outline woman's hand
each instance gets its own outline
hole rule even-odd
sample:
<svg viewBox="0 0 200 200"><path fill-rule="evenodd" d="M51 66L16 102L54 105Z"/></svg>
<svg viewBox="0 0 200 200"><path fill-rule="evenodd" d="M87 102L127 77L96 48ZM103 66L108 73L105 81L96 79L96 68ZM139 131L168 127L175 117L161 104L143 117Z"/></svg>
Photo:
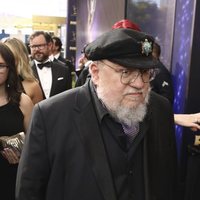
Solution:
<svg viewBox="0 0 200 200"><path fill-rule="evenodd" d="M191 130L196 131L200 129L200 113L196 113L194 114L174 114L175 123L178 125L191 128Z"/></svg>
<svg viewBox="0 0 200 200"><path fill-rule="evenodd" d="M12 150L14 149L8 148L4 148L3 152L2 150L1 153L5 159L7 159L10 164L15 164L19 163L20 153L17 151Z"/></svg>

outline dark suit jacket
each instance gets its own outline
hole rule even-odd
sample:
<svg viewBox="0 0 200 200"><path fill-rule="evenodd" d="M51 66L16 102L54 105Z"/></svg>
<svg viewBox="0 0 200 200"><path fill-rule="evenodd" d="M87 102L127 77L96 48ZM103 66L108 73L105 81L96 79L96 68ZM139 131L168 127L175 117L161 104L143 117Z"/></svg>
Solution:
<svg viewBox="0 0 200 200"><path fill-rule="evenodd" d="M50 97L55 95L72 88L72 81L71 74L69 68L63 65L56 62L52 62L52 67L51 65L52 71L52 84L50 93ZM39 81L40 86L42 90L44 98L45 98L44 92L41 84L39 76L37 72L36 66L34 62L32 62L32 68L35 76Z"/></svg>
<svg viewBox="0 0 200 200"><path fill-rule="evenodd" d="M78 77L77 82L76 80L75 87L76 87L84 85L87 80L89 80L90 77L89 68L87 65L86 68L85 66Z"/></svg>
<svg viewBox="0 0 200 200"><path fill-rule="evenodd" d="M94 107L92 101L89 87L87 82L84 86L73 89L41 102L34 109L33 116L27 136L20 161L18 171L16 193L17 200L25 200L29 199L40 200L117 200L111 173L107 159L106 151L102 139L98 124ZM149 107L148 120L149 125L145 127L146 134L144 141L144 164L145 190L146 200L175 200L174 194L176 174L176 152L175 137L173 119L173 113L168 101L164 98L152 93Z"/></svg>
<svg viewBox="0 0 200 200"><path fill-rule="evenodd" d="M58 60L68 67L69 67L70 71L73 72L75 71L75 67L70 60L64 58L60 55L57 60Z"/></svg>
<svg viewBox="0 0 200 200"><path fill-rule="evenodd" d="M152 90L157 93L167 98L171 103L173 106L174 98L174 91L172 79L172 75L171 74L168 70L163 64L162 62L159 62L159 72L154 79L154 80L151 81Z"/></svg>

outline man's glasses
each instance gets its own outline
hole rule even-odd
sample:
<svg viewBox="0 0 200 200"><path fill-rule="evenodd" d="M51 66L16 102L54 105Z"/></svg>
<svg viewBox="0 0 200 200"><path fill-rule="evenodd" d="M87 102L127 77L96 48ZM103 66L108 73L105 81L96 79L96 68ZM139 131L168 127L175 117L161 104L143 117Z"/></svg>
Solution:
<svg viewBox="0 0 200 200"><path fill-rule="evenodd" d="M3 63L0 63L0 71L3 71L8 67L7 64Z"/></svg>
<svg viewBox="0 0 200 200"><path fill-rule="evenodd" d="M152 69L116 69L116 68L109 65L102 61L99 62L101 62L106 66L112 69L116 72L121 74L121 83L127 85L133 82L140 76L141 76L142 80L144 83L148 83L153 80L156 74L156 71Z"/></svg>
<svg viewBox="0 0 200 200"><path fill-rule="evenodd" d="M33 45L29 45L29 47L33 50L40 49L38 50L43 50L47 44L48 43L44 43L44 44Z"/></svg>

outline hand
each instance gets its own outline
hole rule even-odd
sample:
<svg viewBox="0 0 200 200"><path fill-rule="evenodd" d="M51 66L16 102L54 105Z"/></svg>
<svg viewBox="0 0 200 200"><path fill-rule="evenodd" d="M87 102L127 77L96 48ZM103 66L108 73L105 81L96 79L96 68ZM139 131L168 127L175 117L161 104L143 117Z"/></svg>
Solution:
<svg viewBox="0 0 200 200"><path fill-rule="evenodd" d="M193 114L174 114L175 123L178 125L187 127L191 128L192 131L196 131L200 129L200 113L197 113Z"/></svg>
<svg viewBox="0 0 200 200"><path fill-rule="evenodd" d="M78 60L78 70L82 70L85 66L84 65L87 61L87 57L86 59L85 55L82 55Z"/></svg>
<svg viewBox="0 0 200 200"><path fill-rule="evenodd" d="M19 163L19 161L20 155L18 151L14 151L13 149L9 148L4 148L3 152L2 150L1 153L5 159L7 159L10 164L15 164Z"/></svg>

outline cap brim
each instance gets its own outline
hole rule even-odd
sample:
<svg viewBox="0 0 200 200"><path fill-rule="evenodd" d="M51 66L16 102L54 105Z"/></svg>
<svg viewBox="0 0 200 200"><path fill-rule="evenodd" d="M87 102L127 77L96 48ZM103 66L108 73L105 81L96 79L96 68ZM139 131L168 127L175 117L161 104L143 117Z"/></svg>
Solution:
<svg viewBox="0 0 200 200"><path fill-rule="evenodd" d="M108 60L114 63L119 64L121 66L129 68L136 68L147 69L158 68L158 65L159 61L152 56L147 56L149 57L141 56L143 57L131 58L113 58Z"/></svg>

